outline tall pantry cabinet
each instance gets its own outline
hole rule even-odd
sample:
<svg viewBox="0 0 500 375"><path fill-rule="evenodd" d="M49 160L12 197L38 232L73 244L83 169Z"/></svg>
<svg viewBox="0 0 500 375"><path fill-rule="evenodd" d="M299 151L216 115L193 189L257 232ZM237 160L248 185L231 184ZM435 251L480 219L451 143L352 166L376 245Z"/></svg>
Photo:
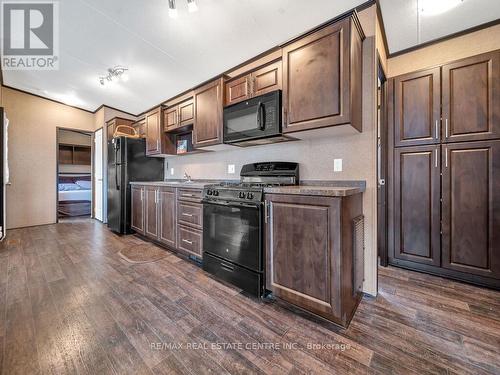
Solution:
<svg viewBox="0 0 500 375"><path fill-rule="evenodd" d="M391 176L389 184L389 264L497 288L500 288L500 51L494 51L432 68L395 77L389 80L389 98L388 109L390 146L389 155Z"/></svg>

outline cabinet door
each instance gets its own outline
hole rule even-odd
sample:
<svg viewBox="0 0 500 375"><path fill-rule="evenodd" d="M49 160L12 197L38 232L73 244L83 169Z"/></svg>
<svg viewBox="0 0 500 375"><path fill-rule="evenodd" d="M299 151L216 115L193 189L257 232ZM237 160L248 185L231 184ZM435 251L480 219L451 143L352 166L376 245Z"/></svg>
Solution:
<svg viewBox="0 0 500 375"><path fill-rule="evenodd" d="M161 112L159 108L158 108L153 111L149 112L146 116L145 120L146 132L146 155L153 155L161 153L161 146L162 130Z"/></svg>
<svg viewBox="0 0 500 375"><path fill-rule="evenodd" d="M144 196L144 188L142 187L132 186L131 191L131 228L140 234L144 234L144 206L143 202Z"/></svg>
<svg viewBox="0 0 500 375"><path fill-rule="evenodd" d="M158 188L150 186L145 187L145 234L150 237L154 238L158 238L158 210L157 199Z"/></svg>
<svg viewBox="0 0 500 375"><path fill-rule="evenodd" d="M337 270L336 262L340 262L340 198L313 197L292 195L266 195L266 204L269 204L269 216L267 230L268 236L266 256L267 272L266 278L267 288L273 292L276 296L321 315L338 319L340 315L340 274Z"/></svg>
<svg viewBox="0 0 500 375"><path fill-rule="evenodd" d="M273 91L278 90L282 88L282 62L280 61L275 63L271 64L259 69L252 73L252 96L256 96L264 94Z"/></svg>
<svg viewBox="0 0 500 375"><path fill-rule="evenodd" d="M164 122L165 130L168 131L176 128L178 124L178 115L177 106L171 108L167 108L164 112Z"/></svg>
<svg viewBox="0 0 500 375"><path fill-rule="evenodd" d="M194 103L193 99L189 99L189 100L183 102L179 104L178 109L178 125L181 126L192 124L194 121Z"/></svg>
<svg viewBox="0 0 500 375"><path fill-rule="evenodd" d="M176 243L176 196L175 189L169 188L161 188L159 191L160 223L160 227L159 240L169 246L175 249Z"/></svg>
<svg viewBox="0 0 500 375"><path fill-rule="evenodd" d="M440 68L436 68L403 75L395 78L394 97L394 109L395 113L394 117L394 138L395 146L405 146L440 143Z"/></svg>
<svg viewBox="0 0 500 375"><path fill-rule="evenodd" d="M493 139L500 138L500 51L495 51L455 62L443 66L442 70L443 74L442 92L443 118L445 126L445 142L450 142Z"/></svg>
<svg viewBox="0 0 500 375"><path fill-rule="evenodd" d="M438 145L397 148L394 153L394 258L425 264L439 266L440 262L440 154Z"/></svg>
<svg viewBox="0 0 500 375"><path fill-rule="evenodd" d="M326 27L319 31L282 48L283 68L283 86L284 132L290 132L346 123L350 122L349 60L350 56L349 27L349 18L336 24Z"/></svg>
<svg viewBox="0 0 500 375"><path fill-rule="evenodd" d="M222 118L223 100L222 96L223 83L222 79L218 79L195 90L194 96L195 118L193 136L193 143L195 148L198 147L208 146L222 143Z"/></svg>
<svg viewBox="0 0 500 375"><path fill-rule="evenodd" d="M250 86L250 75L245 75L245 76L229 81L225 83L225 106L229 105L249 99L251 95Z"/></svg>
<svg viewBox="0 0 500 375"><path fill-rule="evenodd" d="M442 267L471 274L500 279L500 141L496 141L469 142L443 145L442 193L442 215L443 231L442 244L443 248Z"/></svg>

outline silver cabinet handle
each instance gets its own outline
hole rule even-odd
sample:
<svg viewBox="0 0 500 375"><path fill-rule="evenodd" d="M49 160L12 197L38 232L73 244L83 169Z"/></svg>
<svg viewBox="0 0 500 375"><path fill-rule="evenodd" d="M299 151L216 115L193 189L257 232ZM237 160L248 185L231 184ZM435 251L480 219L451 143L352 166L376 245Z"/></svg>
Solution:
<svg viewBox="0 0 500 375"><path fill-rule="evenodd" d="M160 141L161 140L157 139L157 150L161 149L160 148Z"/></svg>
<svg viewBox="0 0 500 375"><path fill-rule="evenodd" d="M437 169L438 165L438 151L436 148L435 153L435 166Z"/></svg>
<svg viewBox="0 0 500 375"><path fill-rule="evenodd" d="M435 138L438 139L439 139L439 120L436 120L435 125Z"/></svg>
<svg viewBox="0 0 500 375"><path fill-rule="evenodd" d="M191 217L194 215L192 214L184 213L183 211L182 215L185 216Z"/></svg>
<svg viewBox="0 0 500 375"><path fill-rule="evenodd" d="M194 194L183 194L185 193L181 194L181 196L186 197L194 197Z"/></svg>
<svg viewBox="0 0 500 375"><path fill-rule="evenodd" d="M445 138L448 138L448 120L446 117L445 122Z"/></svg>
<svg viewBox="0 0 500 375"><path fill-rule="evenodd" d="M188 244L192 245L193 243L194 242L186 239L182 239L182 242L188 243Z"/></svg>
<svg viewBox="0 0 500 375"><path fill-rule="evenodd" d="M445 151L445 166L447 169L448 165L448 148L446 148Z"/></svg>
<svg viewBox="0 0 500 375"><path fill-rule="evenodd" d="M268 223L269 213L269 203L266 199L265 204L265 211L264 215L265 217L264 216L265 223Z"/></svg>
<svg viewBox="0 0 500 375"><path fill-rule="evenodd" d="M141 189L140 193L141 191L140 197L141 203L143 201L144 195L144 189Z"/></svg>

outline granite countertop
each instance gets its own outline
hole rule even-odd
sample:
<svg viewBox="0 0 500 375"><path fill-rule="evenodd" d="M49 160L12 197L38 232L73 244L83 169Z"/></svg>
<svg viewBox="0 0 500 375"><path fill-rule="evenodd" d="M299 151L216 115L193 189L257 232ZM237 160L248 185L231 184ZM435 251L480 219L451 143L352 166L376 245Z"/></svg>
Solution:
<svg viewBox="0 0 500 375"><path fill-rule="evenodd" d="M264 193L281 194L292 194L314 196L323 196L344 197L364 192L364 187L348 186L325 186L303 185L295 185L293 186L286 186L268 187L264 188Z"/></svg>
<svg viewBox="0 0 500 375"><path fill-rule="evenodd" d="M366 187L366 182L357 180L353 181L345 181L333 180L329 181L311 180L306 180L297 185L286 186L264 187L264 193L281 194L291 194L315 196L323 196L344 197L364 192ZM223 180L195 180L189 183L182 180L166 181L130 182L131 185L163 186L170 187L189 188L202 189L207 185L223 182Z"/></svg>

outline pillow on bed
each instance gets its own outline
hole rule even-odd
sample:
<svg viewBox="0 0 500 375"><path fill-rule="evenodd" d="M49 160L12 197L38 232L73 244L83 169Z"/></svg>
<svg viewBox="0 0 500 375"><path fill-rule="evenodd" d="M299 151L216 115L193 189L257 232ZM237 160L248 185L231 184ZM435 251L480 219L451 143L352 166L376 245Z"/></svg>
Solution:
<svg viewBox="0 0 500 375"><path fill-rule="evenodd" d="M81 190L82 188L78 185L74 183L59 183L59 191L68 191Z"/></svg>
<svg viewBox="0 0 500 375"><path fill-rule="evenodd" d="M79 180L75 181L75 184L79 186L80 188L88 190L91 189L92 182L90 181L82 180Z"/></svg>

